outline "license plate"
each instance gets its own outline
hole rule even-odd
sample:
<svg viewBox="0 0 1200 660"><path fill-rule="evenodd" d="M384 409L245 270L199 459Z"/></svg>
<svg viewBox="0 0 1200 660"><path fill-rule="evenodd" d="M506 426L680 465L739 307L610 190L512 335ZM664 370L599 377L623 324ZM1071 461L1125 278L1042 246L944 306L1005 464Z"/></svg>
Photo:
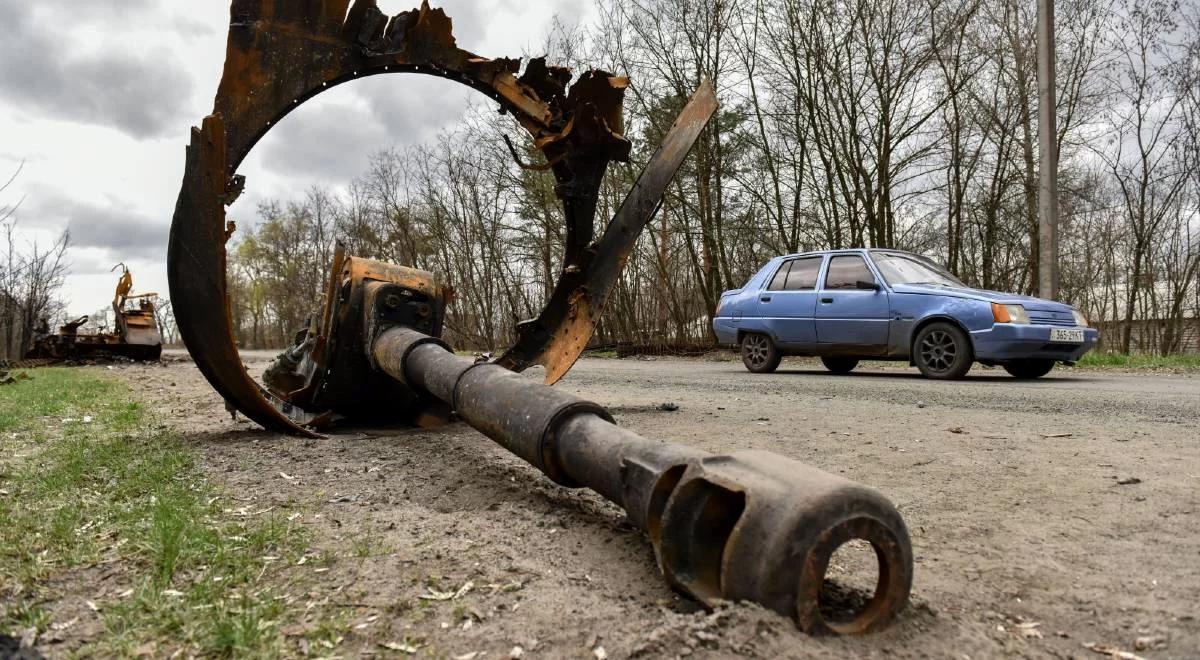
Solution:
<svg viewBox="0 0 1200 660"><path fill-rule="evenodd" d="M1079 329L1051 329L1050 341L1058 343L1067 343L1082 344L1084 341L1084 331Z"/></svg>

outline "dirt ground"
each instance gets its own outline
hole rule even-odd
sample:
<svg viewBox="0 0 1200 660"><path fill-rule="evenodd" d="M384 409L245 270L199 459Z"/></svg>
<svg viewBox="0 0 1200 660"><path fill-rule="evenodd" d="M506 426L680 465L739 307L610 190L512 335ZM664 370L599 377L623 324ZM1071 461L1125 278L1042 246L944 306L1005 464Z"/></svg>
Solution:
<svg viewBox="0 0 1200 660"><path fill-rule="evenodd" d="M620 424L651 438L722 452L753 448L773 451L878 488L898 506L910 527L916 560L913 603L890 630L858 638L814 639L797 632L789 621L750 605L730 605L709 614L667 588L657 572L648 540L623 521L623 511L588 492L561 489L463 424L433 431L348 429L322 440L287 439L232 420L192 364L176 355L164 366L121 366L109 371L128 382L200 451L213 478L250 509L295 511L313 535L313 551L334 559L326 569L303 565L290 570L315 572L307 599L345 612L346 626L338 655L388 654L384 643L439 657L483 658L526 657L1103 657L1105 648L1151 658L1200 658L1200 377L1060 370L1040 382L1016 382L1001 371L978 368L962 383L929 382L896 367L868 367L848 377L833 377L805 362L788 362L773 376L752 376L737 362L664 359L583 360L559 387L608 406ZM268 355L244 355L254 373L265 368ZM841 566L852 583L859 557L851 556Z"/></svg>

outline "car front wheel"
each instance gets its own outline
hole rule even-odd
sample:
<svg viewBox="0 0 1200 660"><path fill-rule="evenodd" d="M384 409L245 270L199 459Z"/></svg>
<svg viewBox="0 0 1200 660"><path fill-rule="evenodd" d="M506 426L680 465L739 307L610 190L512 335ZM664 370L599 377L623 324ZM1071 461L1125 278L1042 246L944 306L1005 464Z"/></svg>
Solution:
<svg viewBox="0 0 1200 660"><path fill-rule="evenodd" d="M922 374L931 379L953 380L963 378L971 368L974 360L970 340L962 330L952 324L941 322L937 322L924 327L918 334L914 342L913 359Z"/></svg>
<svg viewBox="0 0 1200 660"><path fill-rule="evenodd" d="M1052 360L1028 359L1007 362L1002 366L1009 374L1019 379L1035 379L1047 375L1054 367L1056 363Z"/></svg>
<svg viewBox="0 0 1200 660"><path fill-rule="evenodd" d="M849 373L856 367L859 362L857 358L841 357L822 357L821 360L826 369L835 374L845 374Z"/></svg>
<svg viewBox="0 0 1200 660"><path fill-rule="evenodd" d="M741 344L741 353L744 364L749 371L756 373L769 373L775 371L780 363L782 355L769 337L763 334L747 333L743 338Z"/></svg>

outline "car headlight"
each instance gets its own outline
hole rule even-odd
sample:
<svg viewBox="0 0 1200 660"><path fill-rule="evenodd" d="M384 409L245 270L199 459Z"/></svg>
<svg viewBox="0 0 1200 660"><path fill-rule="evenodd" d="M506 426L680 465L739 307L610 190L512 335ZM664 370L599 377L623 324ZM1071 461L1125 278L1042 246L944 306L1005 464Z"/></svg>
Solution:
<svg viewBox="0 0 1200 660"><path fill-rule="evenodd" d="M1089 326L1088 322L1086 318L1080 311L1076 310L1072 310L1076 325L1080 327L1087 327Z"/></svg>
<svg viewBox="0 0 1200 660"><path fill-rule="evenodd" d="M993 303L992 308L995 323L1029 324L1029 318L1024 306L1012 304L1008 305Z"/></svg>

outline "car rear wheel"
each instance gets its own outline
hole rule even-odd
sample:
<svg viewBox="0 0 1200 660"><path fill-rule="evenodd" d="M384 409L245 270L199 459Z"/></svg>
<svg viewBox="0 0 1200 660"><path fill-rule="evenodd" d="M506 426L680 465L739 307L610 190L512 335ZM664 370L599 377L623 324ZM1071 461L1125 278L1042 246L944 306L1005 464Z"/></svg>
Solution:
<svg viewBox="0 0 1200 660"><path fill-rule="evenodd" d="M1054 368L1055 364L1054 360L1034 359L1024 359L1006 363L1002 366L1009 374L1019 379L1034 379L1042 377L1046 375Z"/></svg>
<svg viewBox="0 0 1200 660"><path fill-rule="evenodd" d="M933 379L953 380L963 378L971 368L974 360L970 340L962 330L952 324L941 322L937 322L924 327L918 334L914 342L913 358L917 366L924 376Z"/></svg>
<svg viewBox="0 0 1200 660"><path fill-rule="evenodd" d="M849 373L856 367L859 362L858 358L842 357L822 357L821 360L826 369L835 374L845 374Z"/></svg>
<svg viewBox="0 0 1200 660"><path fill-rule="evenodd" d="M780 363L782 356L778 349L767 335L755 333L748 333L743 336L741 344L741 351L743 362L748 370L755 373L769 373L775 371Z"/></svg>

